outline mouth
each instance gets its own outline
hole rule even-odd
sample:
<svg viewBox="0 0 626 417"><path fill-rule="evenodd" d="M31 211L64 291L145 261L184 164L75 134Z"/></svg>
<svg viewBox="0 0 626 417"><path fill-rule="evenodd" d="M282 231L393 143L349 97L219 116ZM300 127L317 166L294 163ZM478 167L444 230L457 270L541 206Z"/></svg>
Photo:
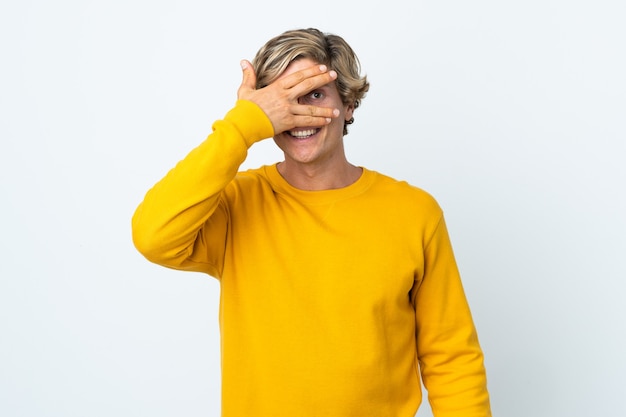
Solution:
<svg viewBox="0 0 626 417"><path fill-rule="evenodd" d="M309 128L311 129L297 129L291 130L287 132L290 136L295 138L298 139L305 139L310 137L314 135L320 131L322 129Z"/></svg>

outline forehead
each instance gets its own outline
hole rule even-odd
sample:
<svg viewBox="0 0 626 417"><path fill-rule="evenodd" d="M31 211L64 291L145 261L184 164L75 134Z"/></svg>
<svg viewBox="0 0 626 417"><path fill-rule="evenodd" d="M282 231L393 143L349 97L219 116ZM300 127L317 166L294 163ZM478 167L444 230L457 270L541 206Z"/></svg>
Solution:
<svg viewBox="0 0 626 417"><path fill-rule="evenodd" d="M309 58L300 58L293 61L289 64L285 70L278 78L279 79L283 78L293 73L313 66L318 65L318 63L313 60Z"/></svg>

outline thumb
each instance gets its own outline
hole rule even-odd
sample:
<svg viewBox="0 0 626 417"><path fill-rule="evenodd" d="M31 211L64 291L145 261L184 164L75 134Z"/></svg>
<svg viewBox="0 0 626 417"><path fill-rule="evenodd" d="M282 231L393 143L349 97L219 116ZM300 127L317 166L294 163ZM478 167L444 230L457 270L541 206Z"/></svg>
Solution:
<svg viewBox="0 0 626 417"><path fill-rule="evenodd" d="M241 84L238 91L238 98L241 99L245 98L247 92L255 90L256 86L256 75L253 68L251 63L246 60L242 60L240 63L243 73L242 83Z"/></svg>

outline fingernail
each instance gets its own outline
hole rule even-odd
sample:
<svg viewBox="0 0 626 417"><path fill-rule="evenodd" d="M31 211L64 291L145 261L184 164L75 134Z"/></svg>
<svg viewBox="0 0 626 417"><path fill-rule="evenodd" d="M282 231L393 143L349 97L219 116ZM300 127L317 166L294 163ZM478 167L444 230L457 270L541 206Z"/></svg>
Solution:
<svg viewBox="0 0 626 417"><path fill-rule="evenodd" d="M331 121L331 118L326 118L326 123L328 123L326 124L331 123L332 119Z"/></svg>
<svg viewBox="0 0 626 417"><path fill-rule="evenodd" d="M340 112L339 109L334 109L333 111L333 115L335 116L339 116Z"/></svg>
<svg viewBox="0 0 626 417"><path fill-rule="evenodd" d="M240 61L240 65L243 70L245 70L247 67L247 62L245 60L241 60L243 61Z"/></svg>
<svg viewBox="0 0 626 417"><path fill-rule="evenodd" d="M327 69L326 65L320 65L319 67L320 71L325 72Z"/></svg>

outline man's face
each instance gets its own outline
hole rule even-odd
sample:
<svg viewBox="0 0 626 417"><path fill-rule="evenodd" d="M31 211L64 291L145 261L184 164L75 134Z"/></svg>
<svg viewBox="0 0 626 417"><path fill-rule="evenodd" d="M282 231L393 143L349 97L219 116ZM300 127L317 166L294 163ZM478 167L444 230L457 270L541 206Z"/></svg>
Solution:
<svg viewBox="0 0 626 417"><path fill-rule="evenodd" d="M344 122L352 117L353 110L352 106L347 106L343 104L335 83L331 82L300 97L298 101L302 104L330 108L336 108L340 110L340 114L337 118L333 118L330 124L319 127L296 128L277 134L274 138L275 142L285 154L285 162L290 163L307 164L332 162L337 157L344 158L343 139ZM278 79L281 79L294 72L319 64L310 59L304 58L292 62Z"/></svg>

